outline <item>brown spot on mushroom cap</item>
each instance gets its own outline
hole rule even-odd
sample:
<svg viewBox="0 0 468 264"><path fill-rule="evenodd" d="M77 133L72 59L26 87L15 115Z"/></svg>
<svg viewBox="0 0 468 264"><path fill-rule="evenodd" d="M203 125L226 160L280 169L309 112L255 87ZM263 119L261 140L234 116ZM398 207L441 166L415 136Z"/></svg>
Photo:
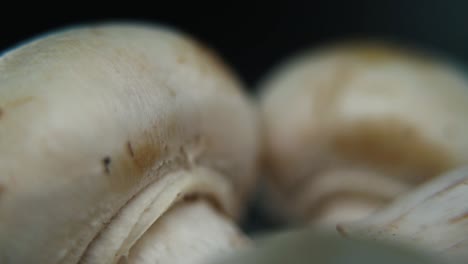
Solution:
<svg viewBox="0 0 468 264"><path fill-rule="evenodd" d="M348 235L345 229L342 225L338 224L336 225L336 229L341 236L346 238L347 236L348 238Z"/></svg>
<svg viewBox="0 0 468 264"><path fill-rule="evenodd" d="M184 56L180 56L177 58L177 62L180 64L182 64L186 62L187 60L188 59Z"/></svg>
<svg viewBox="0 0 468 264"><path fill-rule="evenodd" d="M389 222L388 227L394 230L398 230L400 226L400 222L405 219L410 212L413 208L409 209L411 210L408 210L392 220L392 221Z"/></svg>
<svg viewBox="0 0 468 264"><path fill-rule="evenodd" d="M160 157L161 156L160 149L159 145L154 142L147 142L134 146L130 145L131 147L131 153L134 153L131 156L138 170L143 171L151 168Z"/></svg>
<svg viewBox="0 0 468 264"><path fill-rule="evenodd" d="M177 94L176 94L175 90L169 87L168 86L169 95L172 97L176 97Z"/></svg>
<svg viewBox="0 0 468 264"><path fill-rule="evenodd" d="M5 104L5 108L12 108L20 106L30 102L35 98L32 96L24 96L26 97L21 97L8 102Z"/></svg>
<svg viewBox="0 0 468 264"><path fill-rule="evenodd" d="M390 43L385 43L377 41L368 41L364 42L360 41L348 41L350 42L339 43L329 46L325 49L332 53L345 54L350 55L360 60L369 64L376 64L387 63L393 61L403 61L425 67L432 65L433 63L431 58L435 55L433 54L429 55L424 52L424 50L407 47Z"/></svg>
<svg viewBox="0 0 468 264"><path fill-rule="evenodd" d="M373 45L367 45L362 44L351 47L349 51L360 59L369 63L384 63L392 60L399 59L405 59L404 56L405 51L401 48L394 47L375 44ZM415 57L412 54L411 57Z"/></svg>
<svg viewBox="0 0 468 264"><path fill-rule="evenodd" d="M461 221L466 220L468 220L468 212L466 212L462 214L457 216L450 219L449 222L450 224L454 224Z"/></svg>
<svg viewBox="0 0 468 264"><path fill-rule="evenodd" d="M104 168L105 173L108 174L110 173L110 168L109 168L111 161L110 157L107 156L103 158L102 161Z"/></svg>
<svg viewBox="0 0 468 264"><path fill-rule="evenodd" d="M437 175L453 166L453 161L451 155L441 146L427 140L422 133L403 121L395 119L383 119L381 120L371 120L358 122L348 126L344 126L333 135L331 140L332 149L339 155L346 160L379 168L389 171L400 172L407 172L402 180L419 183ZM414 177L408 178L408 173L414 174Z"/></svg>
<svg viewBox="0 0 468 264"><path fill-rule="evenodd" d="M127 150L129 154L132 158L134 157L134 153L132 145L130 141L127 141L126 148L127 146Z"/></svg>
<svg viewBox="0 0 468 264"><path fill-rule="evenodd" d="M137 139L127 140L122 146L120 152L113 152L108 157L104 157L101 161L105 173L108 174L112 173L112 177L109 177L109 183L114 190L123 191L132 186L129 182L139 181L141 177L147 177L147 171L153 168L162 169L158 167L164 167L163 161L167 157L162 157L159 146L148 132L145 132ZM112 163L112 167L110 167L110 163Z"/></svg>
<svg viewBox="0 0 468 264"><path fill-rule="evenodd" d="M22 97L6 102L3 107L0 107L0 119L4 116L5 112L4 108L15 108L31 102L34 98L33 96L24 96L26 97Z"/></svg>

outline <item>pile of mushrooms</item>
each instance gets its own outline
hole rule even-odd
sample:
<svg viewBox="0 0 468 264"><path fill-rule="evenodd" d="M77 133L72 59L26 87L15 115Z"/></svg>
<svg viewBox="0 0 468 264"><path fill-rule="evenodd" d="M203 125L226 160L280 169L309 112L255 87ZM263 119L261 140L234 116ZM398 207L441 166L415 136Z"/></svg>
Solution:
<svg viewBox="0 0 468 264"><path fill-rule="evenodd" d="M354 250L356 244L347 240L380 241L417 248L430 254L440 254L450 260L468 260L468 167L461 167L468 163L468 82L458 70L441 59L381 43L356 43L334 46L300 55L276 70L262 83L258 109L245 92L242 84L217 55L184 33L163 26L129 23L113 23L70 28L35 39L0 55L0 263L125 263L138 264L161 263L205 263L253 244L235 223L243 214L257 183L257 175L262 171L265 194L262 203L276 217L289 224L331 230L336 237L324 239L326 246ZM274 245L290 245L287 237ZM343 263L332 260L327 258L323 263Z"/></svg>

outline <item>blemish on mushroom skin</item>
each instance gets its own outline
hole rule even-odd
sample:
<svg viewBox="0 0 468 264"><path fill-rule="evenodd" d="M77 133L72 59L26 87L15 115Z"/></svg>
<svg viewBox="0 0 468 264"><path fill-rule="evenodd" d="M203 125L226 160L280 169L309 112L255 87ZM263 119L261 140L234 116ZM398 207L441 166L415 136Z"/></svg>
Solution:
<svg viewBox="0 0 468 264"><path fill-rule="evenodd" d="M357 46L350 50L353 53L357 55L360 59L365 61L369 63L384 63L404 57L402 53L404 51L400 49L400 50L394 47L393 48L389 47L379 46L371 46Z"/></svg>
<svg viewBox="0 0 468 264"><path fill-rule="evenodd" d="M139 75L147 74L153 71L156 66L148 59L146 55L140 52L132 52L128 49L120 47L118 47L112 50L115 55L112 60L117 62L116 64L121 61L125 61L128 65L132 65L132 66L136 71Z"/></svg>
<svg viewBox="0 0 468 264"><path fill-rule="evenodd" d="M132 148L133 152L133 156L132 156L134 163L139 170L145 170L151 168L154 164L160 157L161 153L159 145L150 143L146 143L146 144L139 145Z"/></svg>
<svg viewBox="0 0 468 264"><path fill-rule="evenodd" d="M396 218L391 221L387 226L393 230L398 230L399 228L399 223L404 219L405 219L410 212L410 211L414 209L412 207L411 209L403 213Z"/></svg>
<svg viewBox="0 0 468 264"><path fill-rule="evenodd" d="M347 238L348 236L347 232L345 231L344 227L339 224L337 226L336 224L336 229L337 231L342 237Z"/></svg>
<svg viewBox="0 0 468 264"><path fill-rule="evenodd" d="M109 181L113 189L120 191L125 190L133 185L128 182L135 182L139 181L143 178L149 177L158 176L165 172L166 170L170 170L172 165L168 159L168 153L162 153L159 141L155 139L151 132L147 131L132 139L128 139L123 142L120 153L112 153L112 168L104 166L104 170L107 174L112 173L113 177ZM153 170L150 175L147 173L151 170ZM102 162L104 165L104 160Z"/></svg>
<svg viewBox="0 0 468 264"><path fill-rule="evenodd" d="M6 190L6 189L5 185L1 184L0 185L0 198L1 196Z"/></svg>
<svg viewBox="0 0 468 264"><path fill-rule="evenodd" d="M131 157L133 158L134 157L134 153L132 145L130 141L127 141L126 148L127 146L127 151L130 156Z"/></svg>
<svg viewBox="0 0 468 264"><path fill-rule="evenodd" d="M466 212L462 214L457 216L450 219L449 218L449 223L452 224L454 224L464 220L468 220L468 212Z"/></svg>
<svg viewBox="0 0 468 264"><path fill-rule="evenodd" d="M184 56L180 56L177 58L177 62L180 64L184 64L187 60L188 59Z"/></svg>
<svg viewBox="0 0 468 264"><path fill-rule="evenodd" d="M457 181L453 183L452 183L444 188L445 189L440 190L434 194L427 199L439 196L455 188L461 184L467 184L467 183L466 179L461 179Z"/></svg>
<svg viewBox="0 0 468 264"><path fill-rule="evenodd" d="M168 88L169 94L171 97L176 97L177 94L176 93L172 88Z"/></svg>
<svg viewBox="0 0 468 264"><path fill-rule="evenodd" d="M108 156L107 156L102 159L102 163L104 167L104 171L106 174L110 174L110 169L109 167L111 162L111 158Z"/></svg>
<svg viewBox="0 0 468 264"><path fill-rule="evenodd" d="M422 67L429 67L433 64L431 61L429 56L423 52L406 47L399 46L387 43L371 42L361 42L358 41L354 42L349 42L334 46L335 52L347 54L355 56L360 60L372 65L383 64L393 61L403 61Z"/></svg>
<svg viewBox="0 0 468 264"><path fill-rule="evenodd" d="M13 108L24 105L25 104L30 102L35 98L32 96L23 96L25 97L21 97L8 102L4 104L4 108Z"/></svg>
<svg viewBox="0 0 468 264"><path fill-rule="evenodd" d="M8 108L15 108L21 106L30 102L35 99L34 98L33 96L24 96L26 97L21 97L7 102L2 106L4 107L0 107L0 119L5 116L5 109Z"/></svg>
<svg viewBox="0 0 468 264"><path fill-rule="evenodd" d="M409 172L416 173L416 177L411 178L407 175L403 175L405 181L419 183L433 177L450 168L454 165L451 156L441 147L424 139L422 134L404 122L396 119L383 119L379 120L373 120L363 121L347 126L343 126L332 136L331 141L332 150L346 160L379 167L389 171Z"/></svg>
<svg viewBox="0 0 468 264"><path fill-rule="evenodd" d="M122 152L119 154L116 153L112 155L112 171L105 158L101 161L104 167L104 173L109 174L112 172L113 178L108 180L113 189L121 191L133 186L129 182L139 181L142 178L147 176L146 172L157 164L159 159L158 148L153 147L153 144L147 142L139 144L139 143L128 140L122 146ZM145 134L141 137L147 136ZM110 157L108 161L110 162Z"/></svg>
<svg viewBox="0 0 468 264"><path fill-rule="evenodd" d="M156 66L153 61L151 61L145 53L139 52L138 52L132 58L137 67L141 74L153 74L154 70L155 70Z"/></svg>

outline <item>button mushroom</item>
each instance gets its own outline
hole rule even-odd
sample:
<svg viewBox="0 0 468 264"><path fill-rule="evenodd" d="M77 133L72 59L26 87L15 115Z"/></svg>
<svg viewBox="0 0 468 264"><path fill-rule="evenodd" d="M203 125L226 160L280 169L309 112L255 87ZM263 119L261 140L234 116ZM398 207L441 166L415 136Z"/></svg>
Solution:
<svg viewBox="0 0 468 264"><path fill-rule="evenodd" d="M243 245L244 238L232 221L241 213L243 205L254 182L258 140L256 116L253 106L242 91L242 86L217 57L187 36L167 28L141 24L121 23L78 27L47 35L5 53L0 60L0 263L139 263L187 263L187 258L194 262Z"/></svg>
<svg viewBox="0 0 468 264"><path fill-rule="evenodd" d="M448 170L468 162L468 123L465 118L468 113L468 86L463 74L441 59L392 45L371 42L340 45L301 55L275 71L261 86L261 104L266 146L266 164L268 172L268 205L292 222L301 223L308 222L333 228L337 222L357 219L367 216L399 195Z"/></svg>
<svg viewBox="0 0 468 264"><path fill-rule="evenodd" d="M271 235L261 239L254 248L249 248L226 258L211 263L214 264L281 264L285 263L292 264L307 264L311 263L330 264L372 264L376 263L387 264L433 264L454 263L452 262L446 262L440 257L417 249L405 247L394 243L357 240L344 240L337 237L332 234L324 232L312 232L306 229L301 229L290 232L284 232L279 234Z"/></svg>
<svg viewBox="0 0 468 264"><path fill-rule="evenodd" d="M438 254L452 260L458 260L465 264L468 258L468 167L464 167L445 174L421 186L400 198L390 205L366 218L350 223L338 224L337 229L342 237L388 241L403 243L411 247L417 246L424 250Z"/></svg>

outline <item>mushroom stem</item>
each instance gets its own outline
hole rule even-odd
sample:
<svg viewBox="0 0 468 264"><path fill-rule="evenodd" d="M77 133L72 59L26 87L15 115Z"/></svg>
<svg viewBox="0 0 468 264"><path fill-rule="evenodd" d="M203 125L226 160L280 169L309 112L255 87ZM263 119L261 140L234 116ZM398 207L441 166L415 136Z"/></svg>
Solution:
<svg viewBox="0 0 468 264"><path fill-rule="evenodd" d="M229 219L219 213L209 204L206 201L200 200L182 203L172 208L146 232L143 236L132 248L129 253L127 262L123 261L118 263L146 264L153 263L187 263L189 259L191 263L206 263L207 259L214 257L223 253L227 253L246 245L248 240L235 226Z"/></svg>

